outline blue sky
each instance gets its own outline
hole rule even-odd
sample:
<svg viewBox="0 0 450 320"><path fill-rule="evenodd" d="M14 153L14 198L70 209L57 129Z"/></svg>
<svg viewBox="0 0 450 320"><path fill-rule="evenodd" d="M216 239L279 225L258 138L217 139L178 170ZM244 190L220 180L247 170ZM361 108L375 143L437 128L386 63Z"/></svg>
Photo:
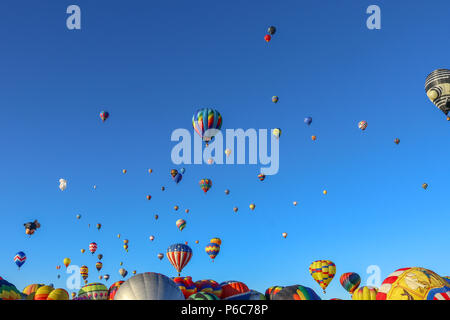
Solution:
<svg viewBox="0 0 450 320"><path fill-rule="evenodd" d="M423 266L443 275L450 274L448 251L448 195L449 121L424 95L425 77L435 68L448 68L448 40L450 2L430 1L422 5L401 1L249 1L215 1L171 2L48 1L3 1L0 5L1 70L0 77L0 215L0 275L21 289L31 283L51 283L64 288L67 275L54 269L68 256L74 265L88 265L92 283L102 274L111 274L108 285L119 279L120 260L129 272L155 271L174 277L177 273L165 257L161 262L155 256L174 243L188 241L195 254L183 273L195 279L239 280L262 293L268 286L300 284L313 288L323 299L349 297L337 279L343 272L359 272L365 284L367 266L379 265L382 279L399 267ZM202 106L217 108L223 116L223 128L281 128L279 174L258 181L259 165L172 165L170 133L177 128L191 129L192 114ZM337 265L337 274L324 296L308 272L309 263L318 259L330 259ZM66 29L66 8L73 3L82 7L82 30L73 31ZM381 6L382 30L373 31L366 29L366 8L373 3ZM221 251L213 264L203 249L213 236L223 240ZM105 266L99 274L95 268L96 259L87 250L91 241L97 242ZM30 239L25 235L22 223L38 219L42 226ZM19 272L12 259L17 251L24 251L29 259ZM175 185L169 173L172 168L187 168L181 184ZM206 177L213 180L213 187L205 197L197 182ZM268 45L263 38L270 24L278 30ZM62 193L57 186L60 178L68 179L68 188ZM181 233L174 224L180 217L188 221ZM103 124L99 117L100 110L109 110L110 118ZM365 133L356 127L361 119L369 122ZM314 117L310 128L302 122L305 116ZM130 241L128 254L121 247L124 238ZM277 105L270 102L273 95L280 96ZM101 232L95 229L96 222L103 225ZM251 202L257 205L253 212L248 207ZM426 191L421 188L423 182L430 184ZM398 147L392 140L401 138Z"/></svg>

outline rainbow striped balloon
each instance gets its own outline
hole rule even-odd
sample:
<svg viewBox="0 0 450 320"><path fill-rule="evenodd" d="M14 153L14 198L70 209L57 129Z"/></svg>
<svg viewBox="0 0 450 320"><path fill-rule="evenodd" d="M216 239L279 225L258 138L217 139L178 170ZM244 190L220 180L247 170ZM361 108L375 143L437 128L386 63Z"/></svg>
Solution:
<svg viewBox="0 0 450 320"><path fill-rule="evenodd" d="M180 230L181 231L185 228L186 224L186 221L182 219L180 219L176 221L176 225Z"/></svg>
<svg viewBox="0 0 450 320"><path fill-rule="evenodd" d="M203 108L198 110L193 116L192 121L193 128L202 139L203 141L207 142L211 140L217 132L221 129L222 123L222 117L218 111L214 109L208 108Z"/></svg>
<svg viewBox="0 0 450 320"><path fill-rule="evenodd" d="M348 272L341 275L340 280L341 285L351 294L358 288L361 282L361 280L360 276L356 273L352 272Z"/></svg>

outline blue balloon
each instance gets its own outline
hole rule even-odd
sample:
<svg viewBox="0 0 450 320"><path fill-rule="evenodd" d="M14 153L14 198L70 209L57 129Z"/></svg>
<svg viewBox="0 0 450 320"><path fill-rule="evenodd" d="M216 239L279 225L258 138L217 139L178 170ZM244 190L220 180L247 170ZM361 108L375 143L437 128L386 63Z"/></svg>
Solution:
<svg viewBox="0 0 450 320"><path fill-rule="evenodd" d="M20 251L15 255L14 260L15 264L20 268L25 262L26 261L26 257L25 253Z"/></svg>
<svg viewBox="0 0 450 320"><path fill-rule="evenodd" d="M185 168L181 168L180 171L181 174L184 174L185 172Z"/></svg>
<svg viewBox="0 0 450 320"><path fill-rule="evenodd" d="M308 125L310 125L312 122L312 118L310 117L306 117L304 120L304 122Z"/></svg>
<svg viewBox="0 0 450 320"><path fill-rule="evenodd" d="M173 176L173 180L178 184L182 179L182 176L179 172L174 178Z"/></svg>

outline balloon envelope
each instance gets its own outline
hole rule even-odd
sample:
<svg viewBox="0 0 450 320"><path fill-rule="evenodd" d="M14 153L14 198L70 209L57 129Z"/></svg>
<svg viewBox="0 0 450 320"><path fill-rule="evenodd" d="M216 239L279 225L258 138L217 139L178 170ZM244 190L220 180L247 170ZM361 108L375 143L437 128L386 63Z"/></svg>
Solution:
<svg viewBox="0 0 450 320"><path fill-rule="evenodd" d="M115 295L114 300L184 300L185 298L182 292L173 280L166 276L158 273L148 272L134 276L121 285Z"/></svg>

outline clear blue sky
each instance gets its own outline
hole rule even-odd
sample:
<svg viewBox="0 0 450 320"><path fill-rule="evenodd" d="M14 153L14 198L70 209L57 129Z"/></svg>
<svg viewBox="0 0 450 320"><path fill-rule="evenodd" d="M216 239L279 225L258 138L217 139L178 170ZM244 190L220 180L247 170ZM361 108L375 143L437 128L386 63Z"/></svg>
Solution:
<svg viewBox="0 0 450 320"><path fill-rule="evenodd" d="M185 1L3 1L0 5L0 167L0 275L21 289L31 283L52 283L57 287L65 287L66 275L54 269L68 256L73 264L89 266L91 283L97 281L99 274L110 273L109 285L119 279L120 260L129 272L155 271L174 277L177 273L165 257L161 262L155 256L174 243L188 241L195 254L183 273L195 279L239 280L262 293L268 286L300 284L313 288L322 298L349 298L337 279L345 271L359 272L365 284L368 265L379 265L382 279L399 267L423 266L443 275L450 274L447 227L450 221L448 203L450 122L427 98L424 91L425 76L436 68L449 68L450 2L437 0L417 5L407 1ZM170 179L170 169L183 167L172 165L170 133L177 128L190 129L193 112L204 105L218 109L223 117L223 128L281 128L279 174L258 181L259 165L186 165L186 174L178 186ZM308 272L309 263L318 259L331 259L337 266L337 274L324 296ZM82 9L82 30L72 32L66 28L66 8L75 3ZM366 29L366 8L373 3L381 6L382 30L373 31ZM223 239L220 253L213 264L203 249L213 236ZM101 273L95 270L96 255L89 254L88 245L95 240L105 263ZM23 223L38 219L42 226L30 239L25 235ZM12 259L17 251L24 251L29 259L19 272ZM202 178L211 178L214 185L205 197L197 182ZM277 32L268 45L263 38L269 25L277 26ZM188 221L181 233L174 224L181 217ZM99 117L100 110L110 111L110 118L103 124ZM59 191L58 179L68 179L67 191ZM356 127L361 119L369 122L365 133ZM121 246L124 238L130 239L128 255ZM302 122L305 116L314 117L310 128ZM277 105L270 102L273 95L281 97ZM101 232L95 229L96 222L103 225ZM397 136L402 141L398 147L393 141ZM424 181L429 184L428 191L421 188ZM257 204L252 212L249 203Z"/></svg>

